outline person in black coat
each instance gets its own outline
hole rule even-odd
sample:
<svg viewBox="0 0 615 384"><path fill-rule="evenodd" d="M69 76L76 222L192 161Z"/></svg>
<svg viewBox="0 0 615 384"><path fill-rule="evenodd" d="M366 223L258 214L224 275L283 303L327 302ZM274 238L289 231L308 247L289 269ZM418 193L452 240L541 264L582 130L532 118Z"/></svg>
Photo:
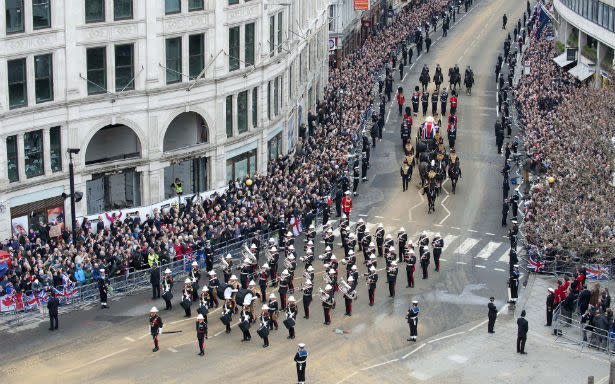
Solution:
<svg viewBox="0 0 615 384"><path fill-rule="evenodd" d="M490 301L488 304L488 333L495 333L494 331L494 327L497 316L497 309L494 303L494 297L490 297Z"/></svg>
<svg viewBox="0 0 615 384"><path fill-rule="evenodd" d="M590 291L588 289L584 289L579 293L578 300L578 306L579 314L583 315L587 310L588 309L591 295Z"/></svg>
<svg viewBox="0 0 615 384"><path fill-rule="evenodd" d="M552 322L555 296L553 288L548 288L549 293L546 300L546 322L545 326L552 326Z"/></svg>
<svg viewBox="0 0 615 384"><path fill-rule="evenodd" d="M49 313L50 322L50 326L49 330L52 331L58 329L58 310L59 304L60 304L58 299L55 295L54 293L50 293L50 298L47 304L47 308Z"/></svg>
<svg viewBox="0 0 615 384"><path fill-rule="evenodd" d="M518 328L517 341L516 348L517 346L517 353L524 354L528 354L524 350L527 337L527 333L529 328L528 321L525 319L526 311L522 309L521 316L517 321Z"/></svg>
<svg viewBox="0 0 615 384"><path fill-rule="evenodd" d="M152 267L150 270L150 282L152 286L152 299L160 298L160 269L157 264L158 263L153 263Z"/></svg>

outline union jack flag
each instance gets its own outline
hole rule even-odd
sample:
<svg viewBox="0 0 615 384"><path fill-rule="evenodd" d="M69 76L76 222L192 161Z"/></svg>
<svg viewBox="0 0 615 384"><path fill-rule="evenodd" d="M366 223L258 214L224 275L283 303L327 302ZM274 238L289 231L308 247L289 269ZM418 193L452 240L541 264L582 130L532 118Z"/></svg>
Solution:
<svg viewBox="0 0 615 384"><path fill-rule="evenodd" d="M438 128L437 124L436 124L432 122L426 122L421 125L421 139L433 138L437 132Z"/></svg>
<svg viewBox="0 0 615 384"><path fill-rule="evenodd" d="M72 285L66 285L64 286L63 286L62 290L56 289L54 287L54 292L60 303L61 304L65 304L69 302L72 297L76 294L77 294L77 289Z"/></svg>
<svg viewBox="0 0 615 384"><path fill-rule="evenodd" d="M31 294L25 296L25 303L28 309L33 309L39 307L41 303L39 298L36 294L32 293L29 293Z"/></svg>
<svg viewBox="0 0 615 384"><path fill-rule="evenodd" d="M49 300L49 295L44 291L39 291L34 293L38 298L41 303L46 304Z"/></svg>
<svg viewBox="0 0 615 384"><path fill-rule="evenodd" d="M609 278L609 267L604 265L594 264L588 264L585 266L586 270L586 278L596 280L605 280Z"/></svg>
<svg viewBox="0 0 615 384"><path fill-rule="evenodd" d="M528 269L532 270L535 272L540 272L544 269L545 263L540 261L541 260L534 260L531 255L528 260Z"/></svg>

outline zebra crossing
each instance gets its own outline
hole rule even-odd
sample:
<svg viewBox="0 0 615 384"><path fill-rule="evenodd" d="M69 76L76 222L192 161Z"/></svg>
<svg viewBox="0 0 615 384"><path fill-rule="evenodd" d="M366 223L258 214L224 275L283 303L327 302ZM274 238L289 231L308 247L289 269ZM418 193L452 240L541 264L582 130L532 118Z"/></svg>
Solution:
<svg viewBox="0 0 615 384"><path fill-rule="evenodd" d="M493 270L504 272L509 261L510 243L506 240L498 241L497 236L491 233L482 234L478 231L456 227L442 227L441 229L435 230L428 229L424 230L429 238L433 239L436 233L440 233L444 241L443 254L441 261L445 262L449 261L461 265L471 264L475 267L483 269L487 268L484 264L491 263L495 266L503 268L492 268ZM341 246L340 239L339 219L329 220L337 243ZM404 225L388 225L384 224L385 234L391 234L395 240L400 229ZM370 230L370 233L373 237L379 224L365 221L366 228ZM423 230L412 233L406 229L410 239L415 243ZM317 227L318 241L324 243L320 235L324 226L320 225ZM357 220L350 220L351 229L356 229Z"/></svg>

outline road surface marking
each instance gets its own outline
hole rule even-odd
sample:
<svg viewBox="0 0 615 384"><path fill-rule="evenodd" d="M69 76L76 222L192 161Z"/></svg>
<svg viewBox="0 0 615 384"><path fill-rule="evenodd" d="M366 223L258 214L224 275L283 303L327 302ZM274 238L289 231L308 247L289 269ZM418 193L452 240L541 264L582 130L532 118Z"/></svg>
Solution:
<svg viewBox="0 0 615 384"><path fill-rule="evenodd" d="M455 263L462 265L466 265L468 263L459 261Z"/></svg>
<svg viewBox="0 0 615 384"><path fill-rule="evenodd" d="M215 334L214 333L214 337L219 335L226 331L226 329L224 329L220 331ZM236 323L232 325L231 324L231 328L239 324L239 322Z"/></svg>
<svg viewBox="0 0 615 384"><path fill-rule="evenodd" d="M497 261L500 262L509 262L509 256L510 248L507 248L507 249Z"/></svg>
<svg viewBox="0 0 615 384"><path fill-rule="evenodd" d="M423 343L423 344L413 350L402 357L402 359L405 359L416 352L422 348L427 344L425 343Z"/></svg>
<svg viewBox="0 0 615 384"><path fill-rule="evenodd" d="M369 216L364 214L360 214L358 216L363 217L367 217Z"/></svg>
<svg viewBox="0 0 615 384"><path fill-rule="evenodd" d="M468 229L467 231L477 233L478 231L472 229Z"/></svg>
<svg viewBox="0 0 615 384"><path fill-rule="evenodd" d="M452 229L455 229L460 230L462 228L451 226Z"/></svg>
<svg viewBox="0 0 615 384"><path fill-rule="evenodd" d="M444 204L444 203L448 198L450 195L449 196L447 191L447 196L442 200L440 204L441 204L442 208L447 212L447 215L439 222L440 226L451 214L451 213L446 207Z"/></svg>
<svg viewBox="0 0 615 384"><path fill-rule="evenodd" d="M396 358L382 363L377 364L364 368L360 369L363 371L378 367L384 365L389 364L389 363L398 361L399 359Z"/></svg>
<svg viewBox="0 0 615 384"><path fill-rule="evenodd" d="M491 241L477 254L476 258L487 259L493 254L493 252L499 248L502 244L501 242L497 242Z"/></svg>
<svg viewBox="0 0 615 384"><path fill-rule="evenodd" d="M446 235L443 240L444 240L443 252L444 251L445 251L451 243L455 241L458 237L459 236L453 235Z"/></svg>
<svg viewBox="0 0 615 384"><path fill-rule="evenodd" d="M485 320L475 326L469 329L468 332L470 332L482 326L488 322L488 320Z"/></svg>
<svg viewBox="0 0 615 384"><path fill-rule="evenodd" d="M459 332L452 334L448 335L435 339L431 340L427 342L428 344L442 340L448 338L462 334L467 333L464 331L460 332Z"/></svg>
<svg viewBox="0 0 615 384"><path fill-rule="evenodd" d="M387 114L386 121L385 123L388 123L391 111L390 108Z"/></svg>
<svg viewBox="0 0 615 384"><path fill-rule="evenodd" d="M487 232L484 234L492 236L495 235L495 234Z"/></svg>
<svg viewBox="0 0 615 384"><path fill-rule="evenodd" d="M146 337L151 335L152 334L149 333L145 334L139 337L138 339L140 340Z"/></svg>
<svg viewBox="0 0 615 384"><path fill-rule="evenodd" d="M109 354L96 359L76 367L74 367L64 371L63 374L64 374L80 369L84 367L95 363L105 359L116 355L124 352L128 350L128 348L124 348L124 349L119 350Z"/></svg>
<svg viewBox="0 0 615 384"><path fill-rule="evenodd" d="M464 240L464 242L453 252L456 254L467 254L479 241L480 240L472 238L468 238Z"/></svg>
<svg viewBox="0 0 615 384"><path fill-rule="evenodd" d="M441 258L438 260L443 261L447 261L447 259Z"/></svg>
<svg viewBox="0 0 615 384"><path fill-rule="evenodd" d="M485 269L486 267L487 266L479 265L475 265L475 267Z"/></svg>
<svg viewBox="0 0 615 384"><path fill-rule="evenodd" d="M381 219L385 217L380 216L373 216L376 218L380 218Z"/></svg>
<svg viewBox="0 0 615 384"><path fill-rule="evenodd" d="M355 372L349 375L343 379L336 383L336 384L340 384L347 380L348 379L356 375L357 373L358 375L358 371L355 371Z"/></svg>
<svg viewBox="0 0 615 384"><path fill-rule="evenodd" d="M123 338L128 341L132 342L136 341L132 338L127 336Z"/></svg>
<svg viewBox="0 0 615 384"><path fill-rule="evenodd" d="M499 271L504 272L506 271L503 269L497 268L492 269L495 271Z"/></svg>
<svg viewBox="0 0 615 384"><path fill-rule="evenodd" d="M435 226L440 227L444 226L441 224L432 224Z"/></svg>

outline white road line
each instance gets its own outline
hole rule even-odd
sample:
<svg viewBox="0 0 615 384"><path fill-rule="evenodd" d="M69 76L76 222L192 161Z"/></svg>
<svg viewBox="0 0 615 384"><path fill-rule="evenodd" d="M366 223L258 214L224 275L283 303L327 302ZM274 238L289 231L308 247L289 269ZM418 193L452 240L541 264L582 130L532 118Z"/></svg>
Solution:
<svg viewBox="0 0 615 384"><path fill-rule="evenodd" d="M441 224L432 224L435 226L440 227L444 226Z"/></svg>
<svg viewBox="0 0 615 384"><path fill-rule="evenodd" d="M439 222L440 226L451 214L451 213L446 207L444 204L444 203L448 198L450 195L446 194L448 195L441 201L441 205L443 209L447 212L447 215Z"/></svg>
<svg viewBox="0 0 615 384"><path fill-rule="evenodd" d="M355 371L355 372L349 375L343 379L337 382L336 384L340 384L347 380L348 379L356 375L357 373L358 375L358 371Z"/></svg>
<svg viewBox="0 0 615 384"><path fill-rule="evenodd" d="M219 335L226 331L226 329L224 329L220 331L215 334L214 333L214 337ZM236 323L232 325L231 324L231 328L239 324L239 322Z"/></svg>
<svg viewBox="0 0 615 384"><path fill-rule="evenodd" d="M451 226L452 229L455 229L460 230L462 228Z"/></svg>
<svg viewBox="0 0 615 384"><path fill-rule="evenodd" d="M360 369L363 371L378 367L384 365L389 364L389 363L398 361L400 359L394 359L381 363L377 364L364 368Z"/></svg>
<svg viewBox="0 0 615 384"><path fill-rule="evenodd" d="M466 265L468 263L459 261L455 263L462 265Z"/></svg>
<svg viewBox="0 0 615 384"><path fill-rule="evenodd" d="M176 353L179 351L174 348L170 347L169 347L168 350L174 353Z"/></svg>
<svg viewBox="0 0 615 384"><path fill-rule="evenodd" d="M508 263L509 262L509 258L510 246L502 255L497 261L500 262L504 262Z"/></svg>
<svg viewBox="0 0 615 384"><path fill-rule="evenodd" d="M426 343L423 343L423 344L413 350L402 357L402 359L405 359L419 350L425 346L426 346Z"/></svg>
<svg viewBox="0 0 615 384"><path fill-rule="evenodd" d="M180 320L172 321L174 322L169 322L169 324L175 324L190 320L196 320L196 317L193 318L191 317L187 318L185 318Z"/></svg>
<svg viewBox="0 0 615 384"><path fill-rule="evenodd" d="M450 244L453 242L459 237L455 235L446 235L443 240L444 240L443 252L444 251L450 246Z"/></svg>
<svg viewBox="0 0 615 384"><path fill-rule="evenodd" d="M495 234L487 232L484 234L492 236L495 235Z"/></svg>
<svg viewBox="0 0 615 384"><path fill-rule="evenodd" d="M449 261L447 259L441 258L438 260L443 261Z"/></svg>
<svg viewBox="0 0 615 384"><path fill-rule="evenodd" d="M380 216L373 216L376 218L380 218L381 219L385 217Z"/></svg>
<svg viewBox="0 0 615 384"><path fill-rule="evenodd" d="M502 244L501 242L497 242L491 241L474 257L482 259L488 259L494 251L498 249Z"/></svg>
<svg viewBox="0 0 615 384"><path fill-rule="evenodd" d="M132 342L136 341L132 338L127 336L123 338L128 341Z"/></svg>
<svg viewBox="0 0 615 384"><path fill-rule="evenodd" d="M64 371L63 374L64 374L80 369L84 367L95 363L105 359L116 355L124 352L128 350L128 348L124 348L124 349L119 350L109 354L96 359L79 366L75 367L69 369Z"/></svg>
<svg viewBox="0 0 615 384"><path fill-rule="evenodd" d="M497 268L492 269L495 271L499 271L504 272L506 271L503 269Z"/></svg>
<svg viewBox="0 0 615 384"><path fill-rule="evenodd" d="M369 216L364 214L360 214L358 216L363 217L367 217Z"/></svg>
<svg viewBox="0 0 615 384"><path fill-rule="evenodd" d="M151 335L152 334L149 333L145 334L139 337L138 339L140 340L146 337Z"/></svg>
<svg viewBox="0 0 615 384"><path fill-rule="evenodd" d="M468 238L463 241L463 243L453 252L456 254L467 254L470 250L472 248L480 241L477 239L472 238Z"/></svg>
<svg viewBox="0 0 615 384"><path fill-rule="evenodd" d="M409 72L408 70L402 79L402 82L404 82Z"/></svg>
<svg viewBox="0 0 615 384"><path fill-rule="evenodd" d="M478 231L471 229L467 229L468 233L469 232L477 233Z"/></svg>
<svg viewBox="0 0 615 384"><path fill-rule="evenodd" d="M386 121L386 123L388 123L391 111L390 108L387 114Z"/></svg>
<svg viewBox="0 0 615 384"><path fill-rule="evenodd" d="M427 342L428 344L432 343L445 339L462 334L467 333L464 331L460 332L459 332L448 335L435 339L431 340Z"/></svg>
<svg viewBox="0 0 615 384"><path fill-rule="evenodd" d="M469 329L467 332L470 332L482 326L488 322L488 320L485 320L475 326Z"/></svg>
<svg viewBox="0 0 615 384"><path fill-rule="evenodd" d="M475 265L475 267L483 269L487 268L485 267L487 266L480 265Z"/></svg>

